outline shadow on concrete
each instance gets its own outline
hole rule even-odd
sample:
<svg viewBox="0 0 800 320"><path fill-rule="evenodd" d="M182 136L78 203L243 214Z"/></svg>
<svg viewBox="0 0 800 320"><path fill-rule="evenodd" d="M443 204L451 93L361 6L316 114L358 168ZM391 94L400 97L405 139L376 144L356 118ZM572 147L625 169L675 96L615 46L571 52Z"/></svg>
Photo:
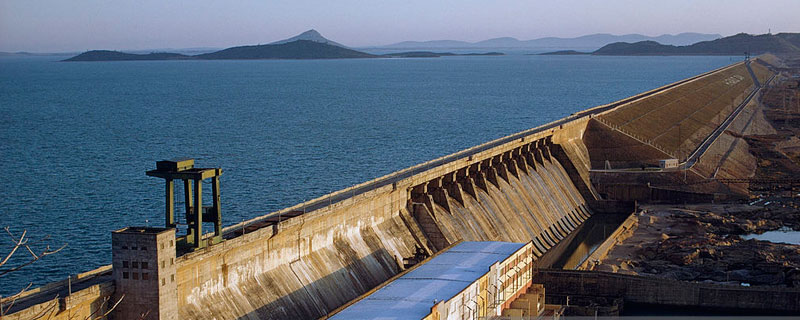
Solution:
<svg viewBox="0 0 800 320"><path fill-rule="evenodd" d="M380 249L346 266L295 291L244 315L238 319L306 319L319 318L376 287L400 271L400 267L394 257L384 249ZM369 261L379 261L379 268L369 267ZM346 288L351 290L341 290Z"/></svg>

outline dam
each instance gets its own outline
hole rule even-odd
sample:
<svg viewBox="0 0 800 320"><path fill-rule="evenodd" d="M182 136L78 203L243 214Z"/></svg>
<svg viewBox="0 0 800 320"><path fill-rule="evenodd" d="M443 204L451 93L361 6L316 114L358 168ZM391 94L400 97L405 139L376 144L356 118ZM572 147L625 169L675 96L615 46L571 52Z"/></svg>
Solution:
<svg viewBox="0 0 800 320"><path fill-rule="evenodd" d="M633 201L661 200L665 197L734 197L744 192L741 184L701 183L711 177L746 178L755 170L754 161L734 135L757 126L756 97L763 85L770 82L775 73L762 61L743 61L609 104L581 111L563 119L492 141L253 219L204 235L201 227L190 250L176 249L174 229L132 227L113 232L113 264L78 276L67 283L55 283L26 292L5 317L9 319L24 319L42 313L57 319L109 314L118 319L252 319L321 318L406 270L412 261L433 255L462 241L494 241L529 243L535 264L547 269L585 221L595 214L634 212ZM677 159L681 166L673 169L654 169L663 159ZM194 214L202 226L206 214ZM203 208L198 195L194 208Z"/></svg>

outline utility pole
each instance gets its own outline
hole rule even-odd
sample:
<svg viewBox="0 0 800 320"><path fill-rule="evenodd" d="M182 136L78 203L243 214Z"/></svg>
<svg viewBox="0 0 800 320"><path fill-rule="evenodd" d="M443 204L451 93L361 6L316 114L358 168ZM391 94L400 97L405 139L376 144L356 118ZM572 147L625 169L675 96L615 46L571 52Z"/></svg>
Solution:
<svg viewBox="0 0 800 320"><path fill-rule="evenodd" d="M689 163L685 162L683 167L685 168L683 168L684 174L684 182L685 184L687 180L687 176L688 164Z"/></svg>
<svg viewBox="0 0 800 320"><path fill-rule="evenodd" d="M800 112L800 89L795 95L795 101L796 99L798 109L797 110L799 114Z"/></svg>
<svg viewBox="0 0 800 320"><path fill-rule="evenodd" d="M784 93L784 112L785 116L784 123L784 127L788 127L788 122L789 116L787 108L787 103L786 98L791 99L790 97L786 97L786 93L785 95ZM790 103L789 103L790 105L792 104ZM783 92L785 93L785 91Z"/></svg>

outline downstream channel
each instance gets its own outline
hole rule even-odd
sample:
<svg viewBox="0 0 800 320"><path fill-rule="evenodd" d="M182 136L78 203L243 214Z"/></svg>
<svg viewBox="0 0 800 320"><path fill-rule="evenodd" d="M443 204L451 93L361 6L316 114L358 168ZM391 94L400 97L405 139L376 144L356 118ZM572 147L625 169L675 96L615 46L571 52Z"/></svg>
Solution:
<svg viewBox="0 0 800 320"><path fill-rule="evenodd" d="M619 226L630 214L594 214L588 219L576 230L577 234L567 245L558 258L556 258L550 268L554 268L574 270L590 256Z"/></svg>

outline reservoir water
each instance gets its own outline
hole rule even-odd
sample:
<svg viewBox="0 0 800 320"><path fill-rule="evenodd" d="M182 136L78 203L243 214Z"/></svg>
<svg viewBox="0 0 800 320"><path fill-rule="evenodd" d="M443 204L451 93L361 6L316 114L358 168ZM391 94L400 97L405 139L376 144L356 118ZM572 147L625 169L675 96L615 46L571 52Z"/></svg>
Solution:
<svg viewBox="0 0 800 320"><path fill-rule="evenodd" d="M194 157L198 166L219 166L225 169L221 183L223 219L226 226L500 137L555 120L591 106L607 103L735 62L733 57L619 57L510 55L495 57L452 57L428 59L319 60L313 61L159 61L72 63L55 62L66 57L0 57L0 163L4 170L4 191L0 199L0 221L17 235L26 230L29 238L51 237L33 247L68 245L64 250L0 279L0 294L6 295L32 281L36 286L110 263L110 232L128 225L163 225L163 181L145 176L144 171L155 168L155 160L180 157ZM0 235L0 248L7 248L11 241ZM26 255L17 253L15 263L23 262Z"/></svg>

